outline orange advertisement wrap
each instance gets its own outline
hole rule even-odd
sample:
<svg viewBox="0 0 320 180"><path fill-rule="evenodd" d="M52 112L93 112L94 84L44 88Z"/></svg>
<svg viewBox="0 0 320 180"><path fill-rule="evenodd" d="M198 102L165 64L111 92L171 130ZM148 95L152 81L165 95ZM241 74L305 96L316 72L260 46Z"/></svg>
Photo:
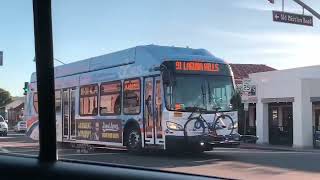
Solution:
<svg viewBox="0 0 320 180"><path fill-rule="evenodd" d="M99 141L112 142L122 143L122 125L121 120L113 120L115 119L109 120L88 120L78 119L76 124L77 124L77 131L76 139L79 140Z"/></svg>
<svg viewBox="0 0 320 180"><path fill-rule="evenodd" d="M162 81L158 80L156 82L155 94L156 92L155 101L155 114L156 120L157 138L163 138L162 133L163 135L162 122L162 104L161 87L161 82Z"/></svg>
<svg viewBox="0 0 320 180"><path fill-rule="evenodd" d="M145 110L144 112L146 128L146 137L148 138L152 138L153 136L153 126L154 128L153 121L153 94L152 96L153 90L153 83L152 79L145 81Z"/></svg>
<svg viewBox="0 0 320 180"><path fill-rule="evenodd" d="M38 120L38 116L32 116L31 118L26 120L27 128L26 136L30 137L31 139L38 140L39 136L38 127L39 122Z"/></svg>

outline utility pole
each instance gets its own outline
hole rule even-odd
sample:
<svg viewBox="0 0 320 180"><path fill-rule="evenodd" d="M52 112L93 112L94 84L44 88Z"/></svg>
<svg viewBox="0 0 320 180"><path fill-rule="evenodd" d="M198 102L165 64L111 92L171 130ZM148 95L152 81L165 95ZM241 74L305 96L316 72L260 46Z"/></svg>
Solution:
<svg viewBox="0 0 320 180"><path fill-rule="evenodd" d="M301 6L305 9L309 11L309 12L320 20L320 14L318 13L313 9L309 6L305 4L305 3L300 0L292 0Z"/></svg>
<svg viewBox="0 0 320 180"><path fill-rule="evenodd" d="M300 0L293 0L294 2L300 5L303 9L303 13L304 13L304 9L308 10L310 13L320 20L320 14L317 12L312 8ZM270 2L268 3L274 4L275 2L275 0L267 0ZM282 12L284 9L283 10L284 5L284 0L282 0Z"/></svg>

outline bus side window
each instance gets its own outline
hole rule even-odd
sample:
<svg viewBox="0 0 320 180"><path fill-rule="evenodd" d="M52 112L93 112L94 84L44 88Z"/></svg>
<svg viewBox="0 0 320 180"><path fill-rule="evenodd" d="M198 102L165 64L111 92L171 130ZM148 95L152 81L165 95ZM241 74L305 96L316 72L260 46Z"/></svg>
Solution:
<svg viewBox="0 0 320 180"><path fill-rule="evenodd" d="M61 91L60 90L56 90L55 93L55 108L56 114L61 114Z"/></svg>
<svg viewBox="0 0 320 180"><path fill-rule="evenodd" d="M33 98L33 105L36 113L38 113L38 97L37 93L34 93Z"/></svg>
<svg viewBox="0 0 320 180"><path fill-rule="evenodd" d="M102 83L100 87L100 115L119 115L121 112L121 81L118 81L114 82Z"/></svg>
<svg viewBox="0 0 320 180"><path fill-rule="evenodd" d="M132 79L130 80L125 80L124 83L124 87L123 110L124 114L139 114L140 112L141 107L140 100L141 93L140 84L140 79Z"/></svg>
<svg viewBox="0 0 320 180"><path fill-rule="evenodd" d="M92 85L88 85L82 86L80 88L80 106L79 104L80 111L80 115L83 116L88 116L97 115L98 113L98 85L96 84Z"/></svg>

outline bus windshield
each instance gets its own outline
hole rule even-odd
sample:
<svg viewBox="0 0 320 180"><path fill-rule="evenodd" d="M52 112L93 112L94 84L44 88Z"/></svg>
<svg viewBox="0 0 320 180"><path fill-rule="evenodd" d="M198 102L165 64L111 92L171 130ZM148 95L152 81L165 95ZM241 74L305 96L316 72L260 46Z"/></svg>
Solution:
<svg viewBox="0 0 320 180"><path fill-rule="evenodd" d="M194 108L198 108L204 111L213 112L217 110L222 111L227 111L231 110L231 100L234 90L232 78L229 76L225 76L209 75L205 76L201 75L184 75L186 74L176 76L174 81L168 86L166 86L166 105L169 110L188 111L193 111Z"/></svg>

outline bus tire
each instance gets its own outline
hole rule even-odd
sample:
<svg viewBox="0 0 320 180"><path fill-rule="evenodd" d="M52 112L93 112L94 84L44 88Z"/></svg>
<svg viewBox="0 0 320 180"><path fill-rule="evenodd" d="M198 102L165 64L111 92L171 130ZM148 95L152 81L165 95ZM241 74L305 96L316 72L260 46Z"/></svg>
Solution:
<svg viewBox="0 0 320 180"><path fill-rule="evenodd" d="M126 142L127 140L126 146L129 153L140 153L142 150L142 138L141 133L139 128L135 126L130 126L132 127L129 127L127 132L126 135Z"/></svg>

